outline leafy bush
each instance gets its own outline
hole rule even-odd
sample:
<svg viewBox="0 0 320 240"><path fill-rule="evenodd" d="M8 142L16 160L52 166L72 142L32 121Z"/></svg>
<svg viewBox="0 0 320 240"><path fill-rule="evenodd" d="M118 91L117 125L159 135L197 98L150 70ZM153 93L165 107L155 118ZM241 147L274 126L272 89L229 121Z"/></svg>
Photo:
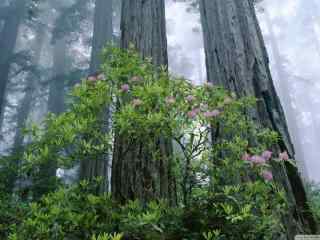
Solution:
<svg viewBox="0 0 320 240"><path fill-rule="evenodd" d="M33 187L31 194L34 200L21 223L19 221L14 225L6 224L12 229L10 239L119 239L122 235L108 235L121 232L124 239L229 239L277 239L285 232L281 219L285 216L287 209L284 193L274 180L272 166L280 165L289 160L285 152L276 157L268 150L274 148L278 140L278 135L269 130L260 128L247 117L257 101L251 97L238 99L234 93L227 92L221 88L210 84L195 86L186 80L172 77L163 69L157 69L148 61L141 60L138 54L131 49L127 50L109 48L104 51L105 61L102 67L103 73L95 77L90 77L74 88L72 93L73 101L68 111L58 116L49 115L42 127L34 127L28 132L32 140L24 152L23 171L24 177L32 179ZM83 182L70 188L62 187L54 192L58 185L56 178L51 182L44 178L48 166L70 166L89 157L93 159L112 149L112 139L115 132L122 134L133 144L138 141L148 146L153 154L152 159L157 162L161 156L156 147L156 140L161 137L172 140L175 147L171 169L176 179L176 206L169 204L166 200L156 199L148 203L142 203L137 200L121 205L113 200L111 194L98 195L96 190L99 182ZM108 105L112 110L112 128L108 134L101 129L105 122L103 114ZM51 191L39 201L39 196Z"/></svg>
<svg viewBox="0 0 320 240"><path fill-rule="evenodd" d="M104 234L97 235L99 236L97 238L94 234L91 239L92 240L121 240L122 238L122 234L108 234L104 233Z"/></svg>
<svg viewBox="0 0 320 240"><path fill-rule="evenodd" d="M51 193L46 196L38 203L31 203L29 209L27 216L14 234L17 239L90 239L91 235L111 231L114 227L112 220L112 213L115 206L116 206L108 195L98 196L92 194L95 186L84 181L79 184L79 185L68 188L62 188L53 193Z"/></svg>
<svg viewBox="0 0 320 240"><path fill-rule="evenodd" d="M93 193L96 185L83 181L78 185L68 188L62 188L53 193L48 194L39 203L31 203L25 218L22 223L14 228L9 239L16 239L20 240L29 239L111 239L120 239L123 235L109 235L118 232L123 232L126 237L132 239L163 239L164 236L174 235L176 230L178 232L178 224L180 215L180 210L171 208L166 204L162 202L158 203L152 202L145 206L134 200L123 207L115 203L108 194L102 195L96 195Z"/></svg>

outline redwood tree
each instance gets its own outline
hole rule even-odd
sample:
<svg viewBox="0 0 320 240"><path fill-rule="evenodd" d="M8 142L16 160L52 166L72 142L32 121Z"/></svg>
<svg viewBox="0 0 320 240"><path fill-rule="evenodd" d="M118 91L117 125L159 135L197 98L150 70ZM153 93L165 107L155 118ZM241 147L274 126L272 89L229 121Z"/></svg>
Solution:
<svg viewBox="0 0 320 240"><path fill-rule="evenodd" d="M278 132L281 137L278 146L275 147L274 151L288 151L291 157L294 157L294 150L291 141L284 113L278 97L275 90L268 65L269 61L262 36L255 13L253 0L201 0L200 4L201 18L203 27L208 81L215 84L220 85L234 92L239 96L255 96L258 100L255 109L248 113L257 123L264 127L268 127ZM288 230L288 238L293 239L296 233L304 231L300 229L313 232L316 230L314 220L307 204L306 193L302 181L297 169L287 162L281 167L274 168L274 174L279 182L281 182L286 190L289 202L289 215L285 219L285 224Z"/></svg>
<svg viewBox="0 0 320 240"><path fill-rule="evenodd" d="M132 141L131 136L123 136L116 131L112 167L112 193L115 198L123 202L134 199L139 199L144 202L154 199L167 199L174 203L173 178L171 170L171 158L172 146L170 140L161 138L156 140L152 143L148 143L137 140ZM143 58L151 58L153 63L157 66L162 65L166 67L168 63L165 14L165 9L164 0L131 0L122 2L121 37L121 48L129 48L132 44ZM155 160L153 156L156 151L159 155Z"/></svg>

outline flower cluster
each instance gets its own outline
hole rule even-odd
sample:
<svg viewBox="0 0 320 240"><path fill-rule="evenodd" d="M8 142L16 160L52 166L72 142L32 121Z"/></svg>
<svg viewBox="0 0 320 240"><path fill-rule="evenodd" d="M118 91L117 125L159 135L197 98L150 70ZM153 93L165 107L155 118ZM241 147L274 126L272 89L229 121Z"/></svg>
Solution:
<svg viewBox="0 0 320 240"><path fill-rule="evenodd" d="M100 73L98 74L89 76L87 79L87 82L90 84L94 84L98 81L102 81L106 80L106 75L102 73Z"/></svg>
<svg viewBox="0 0 320 240"><path fill-rule="evenodd" d="M121 84L121 92L125 92L123 93L129 92L130 88L131 87L127 84L123 84L122 86Z"/></svg>
<svg viewBox="0 0 320 240"><path fill-rule="evenodd" d="M215 109L211 111L210 112L208 104L202 103L201 102L200 107L195 107L191 110L187 112L187 114L188 118L193 119L202 112L202 116L206 118L213 118L218 117L221 113L222 112L218 109ZM196 97L192 95L188 95L185 99L187 103L192 104L196 101Z"/></svg>
<svg viewBox="0 0 320 240"><path fill-rule="evenodd" d="M272 158L272 152L268 150L266 150L260 155L255 155L251 156L250 154L246 153L243 154L242 159L244 161L250 162L253 166L263 166L267 164L267 162L271 160ZM264 170L261 172L261 176L267 181L271 181L273 178L272 172L268 170ZM275 161L287 161L289 160L289 156L287 152L285 151L286 152L279 153L279 155L278 159L275 159Z"/></svg>

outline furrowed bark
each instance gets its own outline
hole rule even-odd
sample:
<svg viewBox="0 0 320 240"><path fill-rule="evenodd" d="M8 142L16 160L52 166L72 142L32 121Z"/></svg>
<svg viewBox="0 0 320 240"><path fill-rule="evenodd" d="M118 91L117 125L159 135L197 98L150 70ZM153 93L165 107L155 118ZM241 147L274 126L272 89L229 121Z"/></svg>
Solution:
<svg viewBox="0 0 320 240"><path fill-rule="evenodd" d="M252 0L200 0L200 7L204 36L208 81L224 87L229 90L233 91L239 96L255 96L258 100L256 108L248 114L261 126L270 128L279 133L281 139L277 147L279 151L288 151L291 156L294 157L294 150L289 134L285 116L281 105L273 84L268 64L269 62L263 39L256 16ZM285 221L287 229L287 239L293 239L296 233L303 232L314 232L315 228L314 219L307 204L307 200L305 190L303 186L302 180L296 168L288 164L274 168L275 177L284 187L287 193L289 202L290 212Z"/></svg>
<svg viewBox="0 0 320 240"><path fill-rule="evenodd" d="M114 197L121 202L125 202L129 200L138 199L143 202L147 202L151 200L164 199L169 200L171 204L175 204L176 200L174 189L174 181L171 170L171 161L172 145L170 140L162 138L158 139L153 139L146 143L138 140L131 141L131 136L122 136L116 132L112 168L112 192ZM151 57L154 64L158 66L162 65L167 67L168 63L164 0L133 0L129 1L123 1L122 6L121 32L121 48L129 48L131 44L136 48L143 58L147 58ZM152 156L154 152L158 152L160 157L155 160Z"/></svg>

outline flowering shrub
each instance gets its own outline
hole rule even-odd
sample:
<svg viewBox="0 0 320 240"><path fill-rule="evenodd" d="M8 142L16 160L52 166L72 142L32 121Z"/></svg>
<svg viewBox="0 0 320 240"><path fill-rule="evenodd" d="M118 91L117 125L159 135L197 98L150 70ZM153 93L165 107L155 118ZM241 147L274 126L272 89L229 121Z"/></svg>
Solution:
<svg viewBox="0 0 320 240"><path fill-rule="evenodd" d="M176 179L177 206L173 207L159 199L146 205L133 201L122 207L113 201L110 195L97 196L89 187L91 183L84 182L69 189L65 187L47 195L39 202L31 204L26 218L14 228L10 239L113 239L108 233L123 233L124 239L277 239L285 233L281 220L287 210L284 191L277 185L276 176L272 166L289 160L288 153L281 153L278 158L272 151L278 140L278 135L267 129L262 129L254 124L247 116L256 100L250 97L239 99L232 93L210 83L201 86L197 86L184 79L174 78L163 69L156 68L148 61L144 61L131 49L125 51L114 48L109 48L104 51L105 62L102 66L102 73L95 77L90 77L74 88L72 95L74 100L67 112L57 116L50 115L40 128L33 127L29 133L33 140L24 152L24 175L32 178L34 191L39 191L43 178L40 178L44 165L54 162L56 166L71 166L80 160L90 157L97 158L112 148L112 136L116 131L133 142L137 139L153 148L156 139L163 137L170 140L174 147L172 170ZM111 129L108 133L100 130L106 120L102 117L107 107L112 110ZM155 147L153 159L157 161L160 156ZM122 238L118 234L114 239ZM42 193L52 189L46 188Z"/></svg>

